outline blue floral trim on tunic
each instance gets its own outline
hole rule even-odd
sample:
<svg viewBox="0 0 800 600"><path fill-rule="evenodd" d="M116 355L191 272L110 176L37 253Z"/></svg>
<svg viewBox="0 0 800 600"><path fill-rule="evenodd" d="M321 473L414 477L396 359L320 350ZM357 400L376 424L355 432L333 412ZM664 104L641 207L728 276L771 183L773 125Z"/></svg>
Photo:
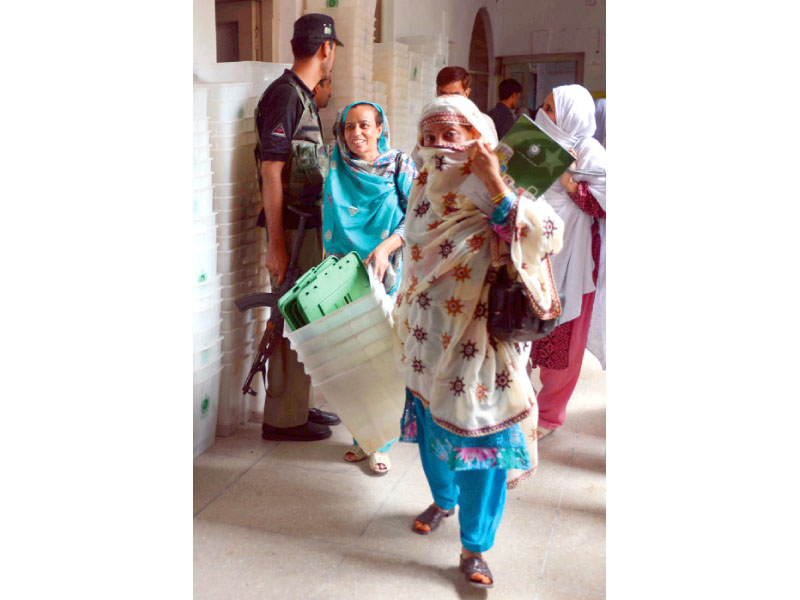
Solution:
<svg viewBox="0 0 800 600"><path fill-rule="evenodd" d="M526 441L518 423L500 432L478 437L463 437L446 430L434 422L429 409L407 389L405 407L401 421L401 432L400 441L414 443L418 443L418 427L423 426L429 451L446 463L452 471L499 469L513 469L528 470L532 468ZM422 416L423 423L418 422L418 414Z"/></svg>

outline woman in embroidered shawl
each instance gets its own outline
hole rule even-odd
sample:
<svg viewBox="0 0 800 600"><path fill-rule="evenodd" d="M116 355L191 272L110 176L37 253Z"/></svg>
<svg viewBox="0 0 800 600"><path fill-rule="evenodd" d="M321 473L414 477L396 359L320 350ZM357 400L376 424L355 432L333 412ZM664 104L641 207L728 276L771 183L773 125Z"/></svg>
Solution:
<svg viewBox="0 0 800 600"><path fill-rule="evenodd" d="M533 308L542 319L557 317L560 307L547 256L561 249L561 220L546 203L508 190L501 179L498 159L492 151L498 140L475 105L462 96L443 96L426 106L421 116L417 150L423 162L408 201L403 277L394 312L394 329L398 367L407 384L407 401L401 424L401 440L417 443L434 502L414 520L413 531L429 535L458 505L462 545L460 567L471 586L492 587L492 576L481 554L491 547L502 515L507 485L511 487L533 471L537 460L534 434L537 414L535 395L526 368L530 345L500 342L488 333L488 290L499 269L505 269L526 287Z"/></svg>
<svg viewBox="0 0 800 600"><path fill-rule="evenodd" d="M605 170L605 149L593 136L595 132L596 107L589 91L578 84L556 87L547 97L534 121L563 147L576 155L576 169L595 172L599 175L571 175L567 172L544 193L543 197L564 221L564 249L551 260L557 288L565 297L562 315L557 328L547 337L534 343L531 355L533 367L539 366L542 388L538 395L539 410L538 437L544 437L564 423L567 404L577 384L585 349L592 351L605 369L605 223L606 215Z"/></svg>
<svg viewBox="0 0 800 600"><path fill-rule="evenodd" d="M324 246L326 253L341 256L355 250L368 264L373 263L375 277L383 283L388 294L393 295L399 287L402 262L402 250L407 199L416 173L416 168L410 158L398 150L389 149L389 125L382 108L377 104L366 102L356 102L339 111L334 127L336 142L331 158L331 167L324 186L323 227ZM370 468L377 473L385 473L392 467L387 453L394 440L370 455ZM365 459L367 455L355 440L344 456L345 461L356 462Z"/></svg>

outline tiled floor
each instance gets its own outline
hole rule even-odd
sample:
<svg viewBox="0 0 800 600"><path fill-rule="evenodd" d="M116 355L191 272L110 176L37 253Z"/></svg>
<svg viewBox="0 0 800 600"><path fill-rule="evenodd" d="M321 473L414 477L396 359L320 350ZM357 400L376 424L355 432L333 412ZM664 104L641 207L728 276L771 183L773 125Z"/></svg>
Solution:
<svg viewBox="0 0 800 600"><path fill-rule="evenodd" d="M260 438L260 425L252 422L229 438L217 438L215 445L194 461L194 598L199 599L301 598L358 600L363 599L529 598L533 600L580 600L605 598L605 374L594 357L586 353L581 379L570 403L565 425L539 444L539 471L520 487L509 492L505 513L493 548L484 554L497 582L489 592L468 587L456 566L460 547L457 519L446 520L432 536L422 537L409 531L414 516L432 502L415 445L398 442L391 451L393 467L385 476L372 476L365 461L351 465L341 459L351 440L344 426L334 427L331 439L310 443L266 442Z"/></svg>

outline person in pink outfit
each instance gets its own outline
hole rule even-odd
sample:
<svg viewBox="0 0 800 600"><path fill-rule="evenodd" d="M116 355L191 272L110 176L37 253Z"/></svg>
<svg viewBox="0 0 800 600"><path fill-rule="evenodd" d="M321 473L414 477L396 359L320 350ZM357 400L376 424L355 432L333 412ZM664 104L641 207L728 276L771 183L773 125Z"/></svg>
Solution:
<svg viewBox="0 0 800 600"><path fill-rule="evenodd" d="M564 222L564 248L550 259L557 288L565 299L558 327L549 335L533 344L531 352L531 365L540 369L541 390L537 395L539 409L538 438L546 436L564 423L567 405L579 379L584 352L587 348L596 355L605 370L605 221L606 217L605 182L605 148L592 136L595 132L595 105L590 93L579 84L556 87L547 97L535 120L540 127L576 157L576 162L542 195Z"/></svg>

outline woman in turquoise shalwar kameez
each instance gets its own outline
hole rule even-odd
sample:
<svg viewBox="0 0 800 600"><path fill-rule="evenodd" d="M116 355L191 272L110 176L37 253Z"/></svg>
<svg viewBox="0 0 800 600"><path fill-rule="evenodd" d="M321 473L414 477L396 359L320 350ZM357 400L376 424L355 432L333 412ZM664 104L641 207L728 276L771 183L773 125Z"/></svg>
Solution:
<svg viewBox="0 0 800 600"><path fill-rule="evenodd" d="M383 282L386 292L393 297L400 284L407 198L416 174L416 167L409 156L389 146L389 126L381 106L370 102L356 102L339 111L334 127L336 141L331 158L331 168L325 183L323 195L323 238L326 253L341 256L355 250L368 264L372 264L376 278ZM393 441L370 455L370 468L377 473L385 473L392 467L387 453ZM344 456L345 461L356 462L368 457L354 439L354 443Z"/></svg>

